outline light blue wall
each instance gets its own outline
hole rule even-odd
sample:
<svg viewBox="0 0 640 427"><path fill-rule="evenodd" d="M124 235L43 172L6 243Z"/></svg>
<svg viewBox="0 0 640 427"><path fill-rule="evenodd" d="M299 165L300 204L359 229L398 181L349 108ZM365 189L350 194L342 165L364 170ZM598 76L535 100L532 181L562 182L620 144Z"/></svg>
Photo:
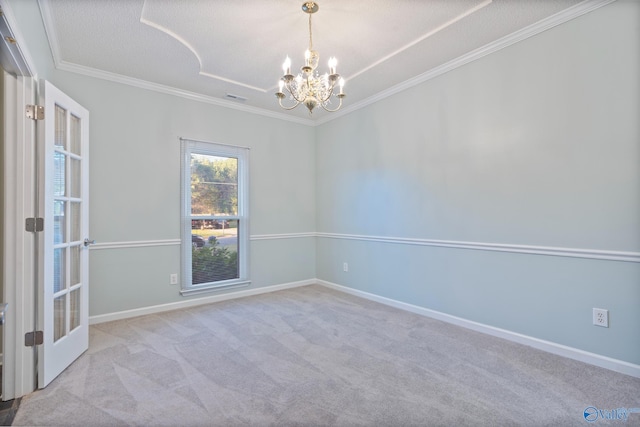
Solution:
<svg viewBox="0 0 640 427"><path fill-rule="evenodd" d="M255 115L59 71L52 82L89 109L91 114L90 207L90 229L92 238L103 243L176 239L180 237L180 137L250 147L250 235L293 233L307 233L315 229L315 169L313 128ZM90 254L90 314L95 315L183 300L176 286L169 285L169 274L180 272L179 246L92 250ZM250 258L251 288L315 278L315 247L311 238L281 240L252 242ZM297 259L294 267L286 258Z"/></svg>
<svg viewBox="0 0 640 427"><path fill-rule="evenodd" d="M212 105L55 69L36 0L12 0L10 4L36 66L39 77L50 81L90 111L90 235L99 243L149 241L180 238L180 137L250 147L250 232L252 236L314 232L315 225L315 130L311 127ZM179 293L179 286L169 285L169 274L180 273L180 246L161 246L90 250L90 312L92 316L186 300ZM250 267L251 289L315 278L315 241L313 237L251 241L250 250Z"/></svg>
<svg viewBox="0 0 640 427"><path fill-rule="evenodd" d="M334 234L317 240L317 274L320 279L527 335L639 364L640 360L640 265L635 263L347 240L341 234L640 252L640 136L639 127L640 3L621 0L346 116L320 126L317 133L317 232ZM592 307L610 309L610 329L591 325ZM349 273L342 272L343 261L349 263Z"/></svg>

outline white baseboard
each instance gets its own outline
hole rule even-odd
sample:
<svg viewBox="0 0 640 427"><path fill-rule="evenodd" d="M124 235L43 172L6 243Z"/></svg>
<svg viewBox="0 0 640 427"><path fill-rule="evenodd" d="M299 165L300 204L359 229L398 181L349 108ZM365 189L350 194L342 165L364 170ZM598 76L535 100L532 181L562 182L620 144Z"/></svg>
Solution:
<svg viewBox="0 0 640 427"><path fill-rule="evenodd" d="M92 316L89 317L89 324L97 324L111 321L120 320L145 315L186 308L228 300L266 293L314 284L318 283L314 278L306 280L288 283L238 291L198 298L190 299L182 301L116 312Z"/></svg>
<svg viewBox="0 0 640 427"><path fill-rule="evenodd" d="M640 365L627 362L540 339L483 324L429 309L354 289L322 280L316 280L316 283L332 289L421 315L483 333L535 348L550 353L614 371L635 377L640 378Z"/></svg>
<svg viewBox="0 0 640 427"><path fill-rule="evenodd" d="M288 289L314 284L318 284L329 288L414 313L521 344L544 351L561 356L635 377L640 378L640 365L627 362L521 334L507 330L483 324L422 307L410 304L318 279L306 280L239 291L199 298L100 315L90 316L89 323L95 324L196 306Z"/></svg>

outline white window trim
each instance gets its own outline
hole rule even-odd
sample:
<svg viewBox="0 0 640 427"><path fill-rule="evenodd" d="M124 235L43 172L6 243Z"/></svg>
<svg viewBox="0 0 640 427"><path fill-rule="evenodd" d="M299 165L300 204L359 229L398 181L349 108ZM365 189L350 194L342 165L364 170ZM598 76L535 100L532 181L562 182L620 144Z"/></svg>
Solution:
<svg viewBox="0 0 640 427"><path fill-rule="evenodd" d="M183 296L247 286L251 283L249 276L249 178L249 148L196 140L180 138L181 144L181 255L182 284L180 292ZM191 255L192 251L191 232L191 194L190 190L191 180L191 154L199 154L226 157L233 157L238 159L238 215L239 221L238 236L239 278L206 284L192 285Z"/></svg>

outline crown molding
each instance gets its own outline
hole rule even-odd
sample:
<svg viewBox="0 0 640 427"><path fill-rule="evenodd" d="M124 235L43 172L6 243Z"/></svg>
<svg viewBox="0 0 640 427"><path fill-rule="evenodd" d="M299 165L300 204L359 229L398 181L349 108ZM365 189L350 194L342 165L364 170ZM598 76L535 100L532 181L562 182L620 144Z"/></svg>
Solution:
<svg viewBox="0 0 640 427"><path fill-rule="evenodd" d="M39 9L41 14L45 32L55 67L58 68L60 64L61 60L60 61L61 56L57 32L53 23L52 14L50 4L50 0L37 0Z"/></svg>
<svg viewBox="0 0 640 427"><path fill-rule="evenodd" d="M241 111L254 114L310 126L314 125L312 120L311 120L285 114L261 108L239 104L237 104L210 96L184 90L169 86L151 82L122 75L66 62L60 61L56 68L61 70L131 86L138 88L175 96L190 100Z"/></svg>
<svg viewBox="0 0 640 427"><path fill-rule="evenodd" d="M617 0L586 0L582 2L515 32L461 56L383 91L377 94L347 107L329 116L322 117L314 122L316 126L330 121L375 103L381 100L416 86L450 71L529 38L604 6Z"/></svg>

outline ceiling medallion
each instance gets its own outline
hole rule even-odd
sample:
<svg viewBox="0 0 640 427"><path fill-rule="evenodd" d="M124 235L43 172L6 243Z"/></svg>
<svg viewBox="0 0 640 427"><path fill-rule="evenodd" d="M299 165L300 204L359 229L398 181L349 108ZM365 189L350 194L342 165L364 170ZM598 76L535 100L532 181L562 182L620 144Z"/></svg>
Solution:
<svg viewBox="0 0 640 427"><path fill-rule="evenodd" d="M314 109L319 106L330 112L335 112L341 108L343 99L346 95L343 93L344 79L336 72L337 58L331 57L328 62L329 72L320 76L316 69L319 61L319 53L313 50L312 39L312 14L316 13L319 9L318 3L311 1L303 2L302 9L309 17L309 47L305 53L305 65L301 67L301 71L297 76L291 75L291 59L287 56L283 65L284 74L279 81L279 90L275 94L281 107L290 111L302 103L307 107L311 116ZM288 92L290 100L294 102L291 106L284 106L282 101L285 97L284 88ZM332 109L329 106L332 94L340 100L338 106ZM334 95L334 88L337 82L339 86L339 93Z"/></svg>

